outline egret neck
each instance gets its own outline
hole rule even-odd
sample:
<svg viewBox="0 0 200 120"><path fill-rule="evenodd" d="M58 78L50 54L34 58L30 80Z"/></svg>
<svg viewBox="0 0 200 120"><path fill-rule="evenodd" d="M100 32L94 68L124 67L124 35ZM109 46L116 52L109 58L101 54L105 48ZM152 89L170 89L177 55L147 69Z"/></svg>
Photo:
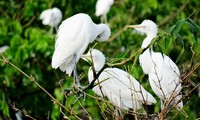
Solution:
<svg viewBox="0 0 200 120"><path fill-rule="evenodd" d="M156 32L156 34L148 33L147 32L147 36L144 40L142 44L142 48L141 46L142 49L147 48L149 44L150 44L154 37L155 38L157 34Z"/></svg>
<svg viewBox="0 0 200 120"><path fill-rule="evenodd" d="M105 63L105 57L103 56L100 58L95 58L94 56L93 60L93 64L96 72L100 71L103 67Z"/></svg>

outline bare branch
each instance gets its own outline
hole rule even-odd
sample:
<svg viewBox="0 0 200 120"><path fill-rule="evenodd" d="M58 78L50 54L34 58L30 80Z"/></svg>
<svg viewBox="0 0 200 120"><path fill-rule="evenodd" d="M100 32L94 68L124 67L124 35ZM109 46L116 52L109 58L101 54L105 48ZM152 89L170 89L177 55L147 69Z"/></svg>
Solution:
<svg viewBox="0 0 200 120"><path fill-rule="evenodd" d="M29 79L31 81L35 83L33 84L35 84L42 90L51 98L55 105L56 104L57 104L63 108L65 109L63 110L65 110L72 115L74 115L77 119L81 120L82 119L75 115L76 114L72 111L71 111L68 109L63 105L55 98L47 91L37 82L36 82L34 77L31 75L30 76L28 75L19 68L12 63L2 54L0 54L2 57L5 63L9 64L10 65L14 68L16 69Z"/></svg>

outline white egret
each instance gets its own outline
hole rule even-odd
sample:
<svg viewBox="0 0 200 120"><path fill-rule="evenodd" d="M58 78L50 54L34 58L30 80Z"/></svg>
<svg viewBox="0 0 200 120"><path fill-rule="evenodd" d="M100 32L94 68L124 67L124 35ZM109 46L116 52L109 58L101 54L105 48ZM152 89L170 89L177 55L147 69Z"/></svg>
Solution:
<svg viewBox="0 0 200 120"><path fill-rule="evenodd" d="M70 76L73 70L74 70L74 75L76 81L77 79L76 68L76 64L79 60L81 56L87 48L88 44L92 42L96 39L98 41L106 41L109 37L111 33L110 29L107 25L103 24L98 24L93 23L92 19L87 14L79 13L69 18L62 22L62 23L59 27L59 31L58 31L55 45L55 49L52 60L52 67L56 69L59 67L61 70Z"/></svg>
<svg viewBox="0 0 200 120"><path fill-rule="evenodd" d="M94 92L100 96L107 96L107 97L112 103L114 105L118 107L126 110L130 108L137 110L141 108L142 104L150 105L155 104L156 104L156 100L150 93L146 91L138 81L132 76L128 73L120 69L116 68L107 68L102 71L102 72L95 83L98 84L93 89ZM88 62L90 61L93 62L93 67L94 65L95 72L99 72L103 67L105 63L105 56L99 50L93 49L86 54L81 57L84 60ZM90 83L94 80L94 75L92 67L90 67L88 73L88 78Z"/></svg>
<svg viewBox="0 0 200 120"><path fill-rule="evenodd" d="M6 45L1 47L0 48L0 53L2 53L6 51L6 50L10 47Z"/></svg>
<svg viewBox="0 0 200 120"><path fill-rule="evenodd" d="M107 14L109 11L111 6L114 2L114 0L98 0L96 4L96 9L95 14L97 17L101 16L101 22L103 22L107 23Z"/></svg>
<svg viewBox="0 0 200 120"><path fill-rule="evenodd" d="M45 25L49 25L51 27L50 32L53 33L53 29L54 27L57 31L58 30L58 26L62 19L62 14L61 10L55 7L54 8L45 10L41 13L40 18L41 19L43 24Z"/></svg>
<svg viewBox="0 0 200 120"><path fill-rule="evenodd" d="M180 93L182 86L181 88L181 83L179 79L180 75L179 69L178 68L174 62L167 56L158 52L155 52L151 49L149 48L143 52L139 57L139 61L144 73L148 74L149 80L151 87L156 95L161 98L161 107L163 107L162 99L166 102L172 101L171 102L168 107L169 109L169 107L177 102L179 102L176 106L177 108L181 108L183 107L183 103L181 100L182 96ZM148 46L151 42L153 38L157 36L158 29L157 26L153 21L149 20L144 20L140 25L136 25L130 26L128 27L134 28L139 31L142 32L146 33L147 36L144 40L142 44L143 49L148 47Z"/></svg>

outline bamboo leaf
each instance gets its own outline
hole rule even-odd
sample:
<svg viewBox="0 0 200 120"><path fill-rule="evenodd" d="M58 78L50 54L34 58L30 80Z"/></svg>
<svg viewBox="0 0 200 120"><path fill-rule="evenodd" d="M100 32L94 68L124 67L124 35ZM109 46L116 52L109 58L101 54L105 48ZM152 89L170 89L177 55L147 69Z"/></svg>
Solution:
<svg viewBox="0 0 200 120"><path fill-rule="evenodd" d="M184 23L186 22L185 19L182 19L178 21L175 26L172 33L174 39L176 39Z"/></svg>
<svg viewBox="0 0 200 120"><path fill-rule="evenodd" d="M198 45L198 38L197 40L198 36L197 38L198 34L199 32L200 34L200 28L193 20L189 18L188 20L187 18L187 23L190 29L193 34L196 44Z"/></svg>
<svg viewBox="0 0 200 120"><path fill-rule="evenodd" d="M184 42L181 36L179 35L178 34L178 39L181 41L182 45L183 46L179 55L176 60L176 63L179 61L184 52L184 48L185 50L184 46Z"/></svg>

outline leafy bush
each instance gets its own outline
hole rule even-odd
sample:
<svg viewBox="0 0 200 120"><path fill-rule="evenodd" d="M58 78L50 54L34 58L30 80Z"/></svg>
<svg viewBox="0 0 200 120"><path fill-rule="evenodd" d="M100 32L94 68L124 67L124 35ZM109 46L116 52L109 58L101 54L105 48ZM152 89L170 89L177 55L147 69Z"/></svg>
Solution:
<svg viewBox="0 0 200 120"><path fill-rule="evenodd" d="M70 88L73 78L67 76L59 70L55 70L51 68L51 59L53 54L56 34L49 34L49 26L42 26L39 16L42 11L48 8L56 7L60 8L63 13L63 20L77 13L83 12L89 14L95 23L99 23L100 19L94 15L95 11L95 0L86 1L84 0L70 0L66 1L62 0L44 0L40 1L26 0L18 1L20 0L2 0L0 3L0 46L9 45L9 49L0 57L1 64L0 65L0 119L15 119L15 113L20 110L24 118L41 119L57 119L61 116L71 119L76 119L80 118L85 119L113 119L114 107L105 99L100 98L93 93L92 90L87 90L85 101L81 98L74 102L78 98L75 94L68 96L65 108L68 110L63 110L63 115L60 110L61 106L59 103L63 103L63 88ZM133 30L129 29L118 35L116 34L122 30L125 25L132 24L139 24L145 19L150 19L159 24L159 36L164 36L153 44L154 51L159 51L166 54L176 62L181 72L181 76L183 80L184 110L187 114L189 119L196 119L200 117L200 110L198 106L199 100L199 89L200 69L198 69L200 65L199 37L200 33L199 21L199 11L200 3L198 0L188 1L174 1L162 0L164 1L152 0L143 1L139 0L116 0L107 16L109 25L111 29L112 33L110 41L103 43L97 43L96 48L101 50L106 56L109 63L115 64L128 58L138 50L140 49L144 36L137 34L133 34ZM139 54L136 54L134 61L130 61L123 65L117 67L128 70L140 83L147 87L148 91L152 92L147 82L147 78L143 73L141 69L137 58ZM78 72L80 76L80 80L83 85L88 85L87 76L88 64L80 60L78 64ZM185 119L185 116L173 108L167 116L174 119ZM37 83L52 95L56 100L53 99L38 86ZM10 64L10 63L15 65L28 75L28 77ZM160 105L156 104L154 113L159 112ZM124 119L131 118L125 114ZM96 43L92 43L88 49L92 47ZM138 114L139 119L143 114ZM5 63L8 58L9 64ZM35 77L33 80L31 76Z"/></svg>

